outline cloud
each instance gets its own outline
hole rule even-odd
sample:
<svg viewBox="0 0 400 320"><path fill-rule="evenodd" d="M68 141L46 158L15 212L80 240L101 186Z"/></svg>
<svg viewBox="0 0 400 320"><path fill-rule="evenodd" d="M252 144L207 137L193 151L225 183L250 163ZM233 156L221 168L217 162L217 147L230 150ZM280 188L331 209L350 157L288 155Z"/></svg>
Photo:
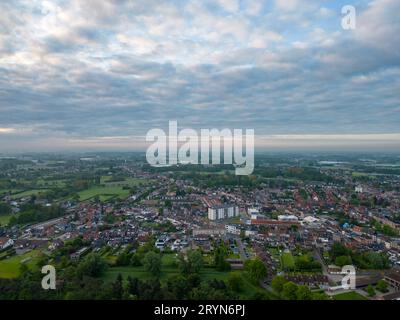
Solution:
<svg viewBox="0 0 400 320"><path fill-rule="evenodd" d="M107 147L121 137L142 137L150 128L167 126L169 120L176 119L181 126L196 128L254 128L258 135L396 134L400 132L400 59L398 37L400 30L397 17L398 1L390 0L360 1L357 10L357 30L343 31L340 26L340 3L334 6L314 0L280 1L180 1L81 1L77 0L49 1L22 1L0 2L0 142L0 152L9 148L57 144L64 143L66 147L83 146L88 139L98 147L107 141Z"/></svg>
<svg viewBox="0 0 400 320"><path fill-rule="evenodd" d="M12 133L16 130L13 128L4 128L0 127L0 134L5 134Z"/></svg>

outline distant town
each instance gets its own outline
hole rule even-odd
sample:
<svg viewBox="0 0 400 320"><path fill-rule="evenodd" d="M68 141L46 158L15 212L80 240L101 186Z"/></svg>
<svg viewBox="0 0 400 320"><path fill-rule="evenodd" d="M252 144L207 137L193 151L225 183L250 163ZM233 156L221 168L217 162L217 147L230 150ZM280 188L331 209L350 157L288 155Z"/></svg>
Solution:
<svg viewBox="0 0 400 320"><path fill-rule="evenodd" d="M134 300L175 299L358 300L400 300L400 155L344 154L257 154L254 172L249 176L236 176L232 165L195 165L181 164L156 168L148 165L141 153L106 153L72 154L30 154L0 157L0 299L128 299ZM54 266L57 273L55 290L43 290L41 268L46 265ZM342 287L343 265L355 267L355 288Z"/></svg>

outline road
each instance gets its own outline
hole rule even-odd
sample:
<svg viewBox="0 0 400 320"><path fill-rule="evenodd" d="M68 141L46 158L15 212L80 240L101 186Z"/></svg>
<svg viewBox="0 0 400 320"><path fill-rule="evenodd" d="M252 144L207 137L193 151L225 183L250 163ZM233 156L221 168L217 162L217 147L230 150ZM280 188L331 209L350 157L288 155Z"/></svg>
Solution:
<svg viewBox="0 0 400 320"><path fill-rule="evenodd" d="M247 260L248 258L245 251L244 246L240 238L238 237L239 238L235 238L235 239L237 243L240 256L243 261Z"/></svg>

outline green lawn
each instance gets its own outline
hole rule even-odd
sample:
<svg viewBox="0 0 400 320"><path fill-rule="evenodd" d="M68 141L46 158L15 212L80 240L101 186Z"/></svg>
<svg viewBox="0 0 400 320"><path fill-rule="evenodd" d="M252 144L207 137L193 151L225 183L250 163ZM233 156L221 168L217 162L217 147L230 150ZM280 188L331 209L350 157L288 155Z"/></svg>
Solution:
<svg viewBox="0 0 400 320"><path fill-rule="evenodd" d="M57 179L52 180L38 179L36 182L39 187L65 187L66 185L66 184L65 180Z"/></svg>
<svg viewBox="0 0 400 320"><path fill-rule="evenodd" d="M333 297L334 300L368 300L368 299L358 293L354 291L350 291L352 292L348 292L335 295Z"/></svg>
<svg viewBox="0 0 400 320"><path fill-rule="evenodd" d="M100 200L104 201L110 199L114 197L118 197L122 199L127 197L129 194L129 190L124 190L122 187L118 186L107 186L103 187L99 186L96 186L82 191L78 193L79 196L82 201L88 200L95 197L95 196L99 196Z"/></svg>
<svg viewBox="0 0 400 320"><path fill-rule="evenodd" d="M4 278L9 279L18 277L20 270L21 263L26 263L28 267L34 266L38 259L39 251L37 250L33 250L22 255L15 255L8 259L2 260L0 262L0 278Z"/></svg>
<svg viewBox="0 0 400 320"><path fill-rule="evenodd" d="M0 215L0 226L4 226L7 225L10 219L14 214L7 214L5 215Z"/></svg>

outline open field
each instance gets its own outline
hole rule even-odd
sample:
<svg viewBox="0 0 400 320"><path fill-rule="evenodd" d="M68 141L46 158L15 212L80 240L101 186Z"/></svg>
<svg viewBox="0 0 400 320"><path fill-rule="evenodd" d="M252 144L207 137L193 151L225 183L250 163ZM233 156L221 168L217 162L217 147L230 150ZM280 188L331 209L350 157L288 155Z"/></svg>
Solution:
<svg viewBox="0 0 400 320"><path fill-rule="evenodd" d="M147 180L130 177L127 177L120 181L111 181L112 177L110 176L102 176L100 182L101 184L105 184L107 186L127 186L131 187L141 185L145 185L151 182L151 180Z"/></svg>
<svg viewBox="0 0 400 320"><path fill-rule="evenodd" d="M110 267L103 277L104 281L113 281L117 277L119 273L125 278L129 276L147 280L151 278L150 274L145 270L143 266L133 267L128 266L126 267ZM162 266L160 280L163 281L167 280L169 278L179 274L179 270L176 263L176 254L164 254L162 257ZM222 280L226 280L230 272L221 272L209 267L204 267L200 273L201 278L205 280L210 280L214 279Z"/></svg>
<svg viewBox="0 0 400 320"><path fill-rule="evenodd" d="M0 260L0 278L5 278L9 279L18 277L20 273L20 269L21 263L26 263L28 267L34 266L38 259L40 252L36 250L33 250L21 255L16 255L4 260Z"/></svg>
<svg viewBox="0 0 400 320"><path fill-rule="evenodd" d="M18 193L16 193L12 195L11 196L12 199L19 199L25 197L29 197L33 195L37 195L41 192L44 192L48 190L49 189L32 189L34 190L29 190Z"/></svg>
<svg viewBox="0 0 400 320"><path fill-rule="evenodd" d="M117 186L107 186L103 187L93 187L86 190L80 191L78 194L81 200L83 201L88 200L97 196L99 196L102 201L110 199L114 197L117 197L121 199L126 198L129 194L129 190L125 190L121 187Z"/></svg>
<svg viewBox="0 0 400 320"><path fill-rule="evenodd" d="M10 219L14 214L7 214L5 215L0 215L0 225L3 226L7 225Z"/></svg>
<svg viewBox="0 0 400 320"><path fill-rule="evenodd" d="M108 281L114 281L119 273L125 278L129 276L136 277L140 279L147 280L151 278L151 275L145 270L143 266L137 267L113 267L108 269L103 277L103 280ZM217 271L213 268L203 268L200 275L203 280L210 280L215 279L222 280L226 280L230 272L223 272ZM177 267L167 267L163 265L161 274L160 279L162 282L180 273Z"/></svg>

